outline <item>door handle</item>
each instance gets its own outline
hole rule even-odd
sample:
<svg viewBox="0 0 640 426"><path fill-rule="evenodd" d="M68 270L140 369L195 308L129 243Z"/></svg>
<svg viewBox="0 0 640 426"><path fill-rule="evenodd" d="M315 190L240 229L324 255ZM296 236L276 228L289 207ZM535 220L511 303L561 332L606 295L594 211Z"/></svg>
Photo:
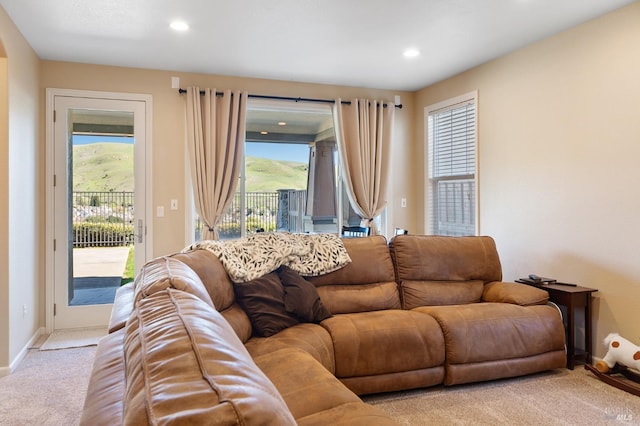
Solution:
<svg viewBox="0 0 640 426"><path fill-rule="evenodd" d="M143 241L143 221L142 219L138 219L138 231L137 235L138 239L138 243L142 243Z"/></svg>

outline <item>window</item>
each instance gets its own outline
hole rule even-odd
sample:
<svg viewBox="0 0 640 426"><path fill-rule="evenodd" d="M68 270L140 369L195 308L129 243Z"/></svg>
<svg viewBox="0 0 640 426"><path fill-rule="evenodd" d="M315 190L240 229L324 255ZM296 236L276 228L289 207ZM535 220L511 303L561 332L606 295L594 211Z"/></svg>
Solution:
<svg viewBox="0 0 640 426"><path fill-rule="evenodd" d="M337 233L342 223L350 223L353 210L348 208L349 202L337 196L341 188L338 184L339 164L331 105L326 104L255 99L249 99L247 110L244 169L241 174L235 198L217 225L220 239L231 239L259 232L279 231L290 232ZM188 225L187 244L200 239L202 225L191 200L191 219ZM341 206L346 211L340 217ZM188 193L193 193L190 187Z"/></svg>
<svg viewBox="0 0 640 426"><path fill-rule="evenodd" d="M428 234L454 236L473 235L477 234L477 182L476 175L477 143L476 121L477 91L426 108L425 115L427 134L427 154L426 163L428 172L426 209L427 215L426 221Z"/></svg>

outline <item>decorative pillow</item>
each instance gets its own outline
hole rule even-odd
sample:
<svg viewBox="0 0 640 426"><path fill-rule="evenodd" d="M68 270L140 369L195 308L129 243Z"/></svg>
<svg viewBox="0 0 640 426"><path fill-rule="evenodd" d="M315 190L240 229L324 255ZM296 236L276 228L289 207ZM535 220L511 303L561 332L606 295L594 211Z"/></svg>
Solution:
<svg viewBox="0 0 640 426"><path fill-rule="evenodd" d="M299 322L295 315L285 310L285 295L284 288L277 273L273 272L253 280L242 283L234 283L234 289L237 301L247 314L252 324L255 334L259 336L266 337L273 335L286 328L293 326Z"/></svg>
<svg viewBox="0 0 640 426"><path fill-rule="evenodd" d="M331 312L323 305L315 285L306 280L295 271L284 265L276 269L284 288L284 303L286 311L295 315L300 322L309 322L318 323L323 320L332 316Z"/></svg>

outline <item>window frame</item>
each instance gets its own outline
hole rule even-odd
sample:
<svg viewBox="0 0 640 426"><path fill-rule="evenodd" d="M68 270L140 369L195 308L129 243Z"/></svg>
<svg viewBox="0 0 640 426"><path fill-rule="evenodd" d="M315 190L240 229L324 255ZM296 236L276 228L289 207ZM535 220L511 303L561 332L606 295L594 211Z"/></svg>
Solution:
<svg viewBox="0 0 640 426"><path fill-rule="evenodd" d="M197 242L194 225L197 216L193 194L189 157L185 155L185 226L184 233L186 246ZM340 236L342 227L348 220L343 211L346 196L343 177L342 163L339 158L340 154L336 144L335 154L336 200L336 212L335 231L327 232L336 234ZM248 108L301 113L320 110L322 106L306 103L296 102L292 105L290 101L253 99L249 98ZM388 212L388 204L375 220L382 234L387 236ZM237 191L241 194L246 194L245 184L246 180L246 152L243 156ZM246 227L242 218L240 228L242 237L246 236ZM331 105L330 111L334 121L333 131L335 132L335 108ZM241 195L241 210L245 211L245 197ZM185 139L185 150L188 150ZM245 138L244 144L248 143Z"/></svg>
<svg viewBox="0 0 640 426"><path fill-rule="evenodd" d="M433 169L432 158L432 146L430 120L430 116L438 112L444 112L465 104L469 104L473 105L475 111L473 124L474 128L475 157L473 174L463 174L454 176L460 178L473 179L474 203L473 211L474 219L474 233L468 235L479 235L480 224L479 215L479 166L478 121L478 91L476 90L425 107L424 112L424 183L425 187L424 210L424 228L426 234L439 235L445 235L436 233L435 225L435 208L438 206L434 200L433 180L432 173ZM438 179L441 180L452 180L452 176Z"/></svg>

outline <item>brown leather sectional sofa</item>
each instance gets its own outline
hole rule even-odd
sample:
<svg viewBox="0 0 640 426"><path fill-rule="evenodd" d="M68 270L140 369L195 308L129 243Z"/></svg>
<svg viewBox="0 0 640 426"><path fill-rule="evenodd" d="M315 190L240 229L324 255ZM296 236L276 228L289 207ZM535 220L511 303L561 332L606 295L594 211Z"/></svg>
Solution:
<svg viewBox="0 0 640 426"><path fill-rule="evenodd" d="M87 425L188 423L192 424L363 425L394 424L394 420L374 406L364 403L357 395L497 379L563 367L566 361L564 328L557 309L547 305L547 292L521 284L501 282L501 266L494 241L489 237L444 237L400 235L389 241L380 236L342 240L353 262L334 272L306 279L314 284L322 302L332 315L319 323L299 322L269 337L257 337L249 318L236 299L234 287L219 259L204 249L149 261L134 283L118 290L110 325L110 334L99 342L81 423Z"/></svg>

